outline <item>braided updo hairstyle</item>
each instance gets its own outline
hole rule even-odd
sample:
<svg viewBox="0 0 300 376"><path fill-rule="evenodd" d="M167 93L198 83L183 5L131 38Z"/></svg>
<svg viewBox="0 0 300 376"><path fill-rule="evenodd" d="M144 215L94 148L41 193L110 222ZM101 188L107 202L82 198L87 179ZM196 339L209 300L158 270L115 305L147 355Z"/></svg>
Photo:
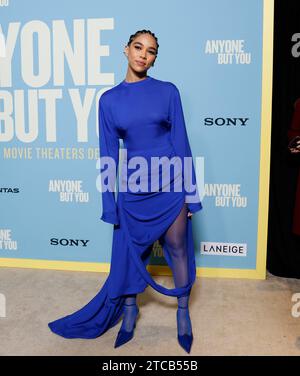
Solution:
<svg viewBox="0 0 300 376"><path fill-rule="evenodd" d="M130 47L129 46L136 37L141 34L150 34L156 41L157 48L156 57L158 53L159 43L158 45L158 40L154 33L153 33L149 30L142 29L144 30L139 30L134 33L135 34L130 35L130 36L129 40L126 46ZM153 67L154 65L154 61L152 65Z"/></svg>

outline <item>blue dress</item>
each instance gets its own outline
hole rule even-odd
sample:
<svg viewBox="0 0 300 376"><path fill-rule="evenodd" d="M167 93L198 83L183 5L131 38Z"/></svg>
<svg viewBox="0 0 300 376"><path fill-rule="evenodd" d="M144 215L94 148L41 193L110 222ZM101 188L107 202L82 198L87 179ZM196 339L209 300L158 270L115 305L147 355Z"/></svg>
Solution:
<svg viewBox="0 0 300 376"><path fill-rule="evenodd" d="M164 235L179 214L185 202L190 212L194 213L202 209L197 186L193 160L186 130L181 100L179 90L173 83L156 79L147 75L144 79L131 83L124 80L114 87L103 93L99 101L99 145L101 158L110 157L119 168L119 140L122 139L127 155L119 169L118 192L116 201L114 190L102 191L102 220L114 225L110 271L108 277L95 297L79 310L71 314L48 323L49 328L55 333L66 338L96 338L118 323L123 311L123 305L126 295L142 293L148 285L157 291L168 296L181 297L189 294L196 277L196 269L191 219L187 221L186 241L187 246L189 282L185 287L167 288L155 282L146 268L150 258L153 243L159 239L163 249L165 257L170 267L172 261L165 250ZM168 182L169 186L166 192L163 168L149 170L138 165L139 169L128 164L132 157L141 157L150 164L150 157L171 157L177 167L171 168ZM134 191L132 182L143 187L151 180L151 172L156 171L158 188L145 190ZM184 157L191 157L190 174L184 171ZM101 176L102 188L105 183L103 163L101 166ZM117 170L114 170L113 184L117 182ZM137 172L139 170L139 178L135 179ZM173 188L180 186L180 190Z"/></svg>

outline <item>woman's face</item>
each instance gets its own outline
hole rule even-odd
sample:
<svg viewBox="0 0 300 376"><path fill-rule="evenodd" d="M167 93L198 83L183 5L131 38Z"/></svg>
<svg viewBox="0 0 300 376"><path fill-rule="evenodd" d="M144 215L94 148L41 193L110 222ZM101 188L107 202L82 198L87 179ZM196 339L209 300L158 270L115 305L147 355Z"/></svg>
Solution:
<svg viewBox="0 0 300 376"><path fill-rule="evenodd" d="M140 73L148 70L152 65L156 58L157 49L156 40L149 34L141 34L133 40L129 46L125 47L125 51L124 51L128 58L128 63L133 70Z"/></svg>

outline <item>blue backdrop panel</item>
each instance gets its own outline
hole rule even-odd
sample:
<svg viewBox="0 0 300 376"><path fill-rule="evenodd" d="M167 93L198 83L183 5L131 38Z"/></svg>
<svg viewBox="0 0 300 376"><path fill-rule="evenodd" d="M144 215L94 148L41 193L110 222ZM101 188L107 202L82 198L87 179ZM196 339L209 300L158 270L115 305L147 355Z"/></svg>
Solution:
<svg viewBox="0 0 300 376"><path fill-rule="evenodd" d="M49 2L34 0L8 0L0 6L0 209L0 256L3 266L6 259L53 260L110 263L112 232L112 226L99 220L102 210L99 173L97 106L100 95L124 79L127 71L127 60L123 52L130 35L140 29L150 29L158 37L159 51L154 67L147 72L151 77L175 83L181 93L187 129L195 162L203 209L193 217L193 224L197 265L205 268L256 269L257 243L261 136L263 29L263 0L193 0L186 2L179 0L152 1L145 9L139 0L117 1L88 0L84 1L53 0ZM155 264L167 264L157 248L151 261Z"/></svg>

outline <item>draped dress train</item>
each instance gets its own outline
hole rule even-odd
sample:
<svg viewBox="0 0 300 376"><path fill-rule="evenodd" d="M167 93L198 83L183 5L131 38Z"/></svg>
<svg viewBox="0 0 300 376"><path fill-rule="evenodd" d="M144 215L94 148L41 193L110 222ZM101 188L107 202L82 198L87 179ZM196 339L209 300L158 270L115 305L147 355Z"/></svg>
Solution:
<svg viewBox="0 0 300 376"><path fill-rule="evenodd" d="M109 157L115 162L115 179L119 165L119 139L123 140L126 156L120 165L120 175L117 198L112 190L102 191L102 221L113 224L113 236L110 269L109 275L94 298L79 310L49 323L49 328L55 333L66 338L93 338L98 337L117 324L123 312L123 304L127 295L142 293L148 285L166 296L181 297L189 294L196 277L196 269L192 228L192 223L190 219L184 222L186 227L184 232L187 257L188 284L169 289L157 283L146 268L149 262L153 243L158 239L163 247L164 256L174 275L179 275L178 265L173 262L166 235L169 228L179 216L184 205L192 214L202 209L198 191L193 160L187 133L179 90L173 83L156 79L146 75L146 79L130 83L124 80L101 95L98 109L100 158ZM150 169L151 157L167 157L160 168ZM148 190L131 190L132 182L143 187L148 183ZM148 163L146 170L144 163L130 165L129 161L136 161L141 157ZM190 169L185 170L184 157L190 157ZM155 175L158 189L151 189L151 181ZM164 180L168 163L171 167L169 178ZM102 165L101 163L101 183L105 183ZM169 189L164 190L168 182Z"/></svg>

